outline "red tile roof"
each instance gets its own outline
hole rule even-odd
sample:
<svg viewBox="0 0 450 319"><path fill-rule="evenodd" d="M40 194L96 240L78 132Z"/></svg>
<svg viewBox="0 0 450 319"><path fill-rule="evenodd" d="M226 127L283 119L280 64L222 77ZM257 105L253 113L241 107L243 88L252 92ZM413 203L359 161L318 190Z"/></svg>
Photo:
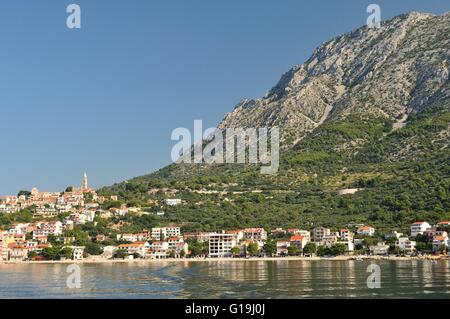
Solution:
<svg viewBox="0 0 450 319"><path fill-rule="evenodd" d="M304 237L305 236L298 235L294 235L296 236L291 236L290 240L291 242L296 241L303 241Z"/></svg>
<svg viewBox="0 0 450 319"><path fill-rule="evenodd" d="M117 247L119 248L134 247L139 247L144 245L146 243L144 242L133 242L135 243L127 244L122 244Z"/></svg>

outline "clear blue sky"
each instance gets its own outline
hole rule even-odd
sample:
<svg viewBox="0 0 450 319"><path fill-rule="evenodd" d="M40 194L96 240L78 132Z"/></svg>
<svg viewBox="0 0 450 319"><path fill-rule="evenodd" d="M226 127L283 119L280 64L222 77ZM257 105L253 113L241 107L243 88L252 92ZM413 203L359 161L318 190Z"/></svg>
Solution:
<svg viewBox="0 0 450 319"><path fill-rule="evenodd" d="M304 62L319 44L364 24L367 18L366 7L370 2L381 5L383 21L403 12L416 11L440 13L450 10L449 1L417 0L378 1L220 0L157 0L68 0L5 0L0 3L0 131L2 142L0 161L0 194L15 194L21 189L63 190L67 185L80 184L83 171L87 172L93 186L98 187L151 172L170 162L170 151L175 142L170 141L171 131L178 126L192 128L194 119L202 119L207 126L215 126L241 98L263 96L291 66ZM66 6L75 2L82 7L82 30L69 30L66 26Z"/></svg>

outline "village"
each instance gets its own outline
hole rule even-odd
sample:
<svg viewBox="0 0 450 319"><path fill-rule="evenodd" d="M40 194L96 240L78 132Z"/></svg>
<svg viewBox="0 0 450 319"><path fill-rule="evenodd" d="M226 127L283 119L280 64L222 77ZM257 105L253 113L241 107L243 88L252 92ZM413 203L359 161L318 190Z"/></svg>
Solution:
<svg viewBox="0 0 450 319"><path fill-rule="evenodd" d="M63 193L40 192L35 188L28 194L0 197L0 214L15 214L33 205L39 221L14 223L5 229L0 228L0 262L30 262L75 260L79 261L193 258L254 258L298 256L304 257L319 256L422 256L431 254L437 256L446 256L450 241L448 234L450 221L442 221L433 226L425 221L418 221L410 225L410 234L403 234L394 230L384 234L377 234L374 227L361 224L349 224L337 231L324 227L316 227L310 230L274 228L268 231L260 227L222 230L213 232L182 232L182 227L175 225L166 225L132 233L117 233L114 238L105 234L99 234L87 239L89 243L96 244L101 250L86 249L86 246L77 244L79 240L69 233L78 225L95 222L96 218L106 219L116 216L123 216L133 212L139 212L139 208L115 207L100 210L99 205L107 201L117 201L117 196L104 197L98 196L94 189L88 187L87 175L84 174L81 188L70 187ZM166 199L165 204L169 206L179 205L182 199ZM55 217L64 216L60 221Z"/></svg>

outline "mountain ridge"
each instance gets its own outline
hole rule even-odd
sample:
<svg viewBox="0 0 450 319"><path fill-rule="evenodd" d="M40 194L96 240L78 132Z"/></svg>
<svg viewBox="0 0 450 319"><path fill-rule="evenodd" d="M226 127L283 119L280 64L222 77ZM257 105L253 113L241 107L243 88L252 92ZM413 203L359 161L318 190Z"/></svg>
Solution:
<svg viewBox="0 0 450 319"><path fill-rule="evenodd" d="M370 30L365 26L349 33L344 34L324 43L316 49L312 55L304 64L296 65L283 75L276 85L269 91L264 98L243 100L219 123L219 128L234 127L254 125L267 126L280 125L285 128L284 140L288 139L287 135L293 131L292 145L302 139L303 135L308 133L321 124L330 116L356 104L348 95L355 95L362 96L366 87L372 85L371 78L376 77L379 69L386 66L388 60L408 36L408 32L419 24L430 19L443 20L447 30L449 22L448 17L417 13L400 15L382 24L379 30ZM367 98L396 101L396 105L392 105L387 109L380 108L372 110L388 117L402 118L409 112L400 104L408 102L409 94L408 90L414 87L412 81L414 76L404 84L400 82L399 70L394 75L396 88L403 90L401 97L392 98L396 91L385 92L388 96L381 99L381 95L365 94ZM439 58L446 64L440 69L447 80L445 94L448 99L448 51L447 56ZM416 48L417 44L410 42L406 44L415 44L404 53L410 52ZM387 34L391 32L385 41L377 39ZM363 86L362 78L370 82L362 88L356 86ZM372 52L377 52L376 57L369 60L367 56L371 57ZM392 69L396 65L392 63L386 67ZM412 61L404 61L403 65L407 66ZM441 50L433 55L442 54ZM447 38L446 45L450 46ZM358 68L361 64L365 67ZM416 104L421 102L411 101Z"/></svg>
<svg viewBox="0 0 450 319"><path fill-rule="evenodd" d="M167 214L160 222L177 222L189 230L205 230L256 225L268 227L287 226L335 225L352 222L370 223L378 227L404 227L415 219L450 219L450 153L448 147L450 136L450 14L436 15L417 13L402 14L382 23L380 29L368 30L366 26L338 36L318 47L305 63L291 68L263 98L242 100L219 124L220 129L236 127L279 127L282 136L281 145L280 168L277 175L261 176L257 165L235 164L208 165L204 164L171 164L151 174L139 177L99 190L100 194L116 193L129 205L137 203L151 211L165 210ZM174 196L182 198L185 204L179 207L163 207L163 199ZM339 196L336 191L347 188L362 189L353 195ZM148 189L160 189L158 193L150 193Z"/></svg>

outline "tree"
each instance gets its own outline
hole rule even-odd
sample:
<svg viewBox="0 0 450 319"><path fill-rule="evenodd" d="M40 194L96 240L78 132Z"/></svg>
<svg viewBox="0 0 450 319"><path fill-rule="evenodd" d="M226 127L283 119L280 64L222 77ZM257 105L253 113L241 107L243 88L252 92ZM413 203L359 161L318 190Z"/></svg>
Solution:
<svg viewBox="0 0 450 319"><path fill-rule="evenodd" d="M21 190L19 191L17 196L20 197L20 196L24 196L28 198L31 194L31 192L26 190Z"/></svg>
<svg viewBox="0 0 450 319"><path fill-rule="evenodd" d="M73 192L73 188L74 187L70 186L66 188L65 192L68 193Z"/></svg>
<svg viewBox="0 0 450 319"><path fill-rule="evenodd" d="M304 254L315 254L317 250L317 247L315 243L311 242L310 242L306 244L303 250Z"/></svg>
<svg viewBox="0 0 450 319"><path fill-rule="evenodd" d="M63 247L59 252L59 258L71 259L73 254L73 250L72 249L68 247Z"/></svg>
<svg viewBox="0 0 450 319"><path fill-rule="evenodd" d="M299 252L299 248L297 246L293 245L294 246L289 246L288 249L288 255L291 256L297 256Z"/></svg>
<svg viewBox="0 0 450 319"><path fill-rule="evenodd" d="M378 240L376 238L370 237L365 237L364 240L364 245L367 247L372 246L377 244Z"/></svg>
<svg viewBox="0 0 450 319"><path fill-rule="evenodd" d="M47 237L47 241L52 244L54 244L58 242L58 238L54 235L52 234L48 234Z"/></svg>
<svg viewBox="0 0 450 319"><path fill-rule="evenodd" d="M19 222L28 222L28 223L33 221L33 216L35 208L31 206L18 212L14 214L14 221Z"/></svg>
<svg viewBox="0 0 450 319"><path fill-rule="evenodd" d="M133 257L134 259L138 259L142 257L141 256L139 253L133 253Z"/></svg>
<svg viewBox="0 0 450 319"><path fill-rule="evenodd" d="M250 256L256 256L258 254L259 248L257 244L252 242L253 243L249 243L247 248L247 252L248 252Z"/></svg>
<svg viewBox="0 0 450 319"><path fill-rule="evenodd" d="M334 256L343 255L347 250L345 245L343 244L333 244L330 248L330 254Z"/></svg>
<svg viewBox="0 0 450 319"><path fill-rule="evenodd" d="M240 249L238 246L235 246L231 248L231 253L233 256L240 255L241 250Z"/></svg>
<svg viewBox="0 0 450 319"><path fill-rule="evenodd" d="M317 254L320 256L334 256L343 255L346 251L346 246L343 244L334 244L329 247L324 246L320 246L317 250Z"/></svg>
<svg viewBox="0 0 450 319"><path fill-rule="evenodd" d="M37 256L37 253L33 251L29 251L27 257L29 258L27 259L32 259L32 258Z"/></svg>
<svg viewBox="0 0 450 319"><path fill-rule="evenodd" d="M84 246L85 246L85 250L84 252L90 255L101 255L103 251L102 247L98 244L93 242L86 242Z"/></svg>
<svg viewBox="0 0 450 319"><path fill-rule="evenodd" d="M189 240L187 241L188 243L189 249L191 253L191 256L197 256L201 255L202 251L202 244L200 243L196 240Z"/></svg>
<svg viewBox="0 0 450 319"><path fill-rule="evenodd" d="M89 203L93 202L94 197L92 193L85 193L84 196L85 202Z"/></svg>
<svg viewBox="0 0 450 319"><path fill-rule="evenodd" d="M264 250L267 255L272 256L275 254L276 254L277 248L276 246L276 242L272 240L268 240L265 244L264 246Z"/></svg>
<svg viewBox="0 0 450 319"><path fill-rule="evenodd" d="M125 259L128 255L128 253L126 251L122 250L117 250L114 255L113 258L121 259Z"/></svg>
<svg viewBox="0 0 450 319"><path fill-rule="evenodd" d="M45 247L42 252L42 256L49 260L58 260L59 258L60 249L57 247Z"/></svg>

